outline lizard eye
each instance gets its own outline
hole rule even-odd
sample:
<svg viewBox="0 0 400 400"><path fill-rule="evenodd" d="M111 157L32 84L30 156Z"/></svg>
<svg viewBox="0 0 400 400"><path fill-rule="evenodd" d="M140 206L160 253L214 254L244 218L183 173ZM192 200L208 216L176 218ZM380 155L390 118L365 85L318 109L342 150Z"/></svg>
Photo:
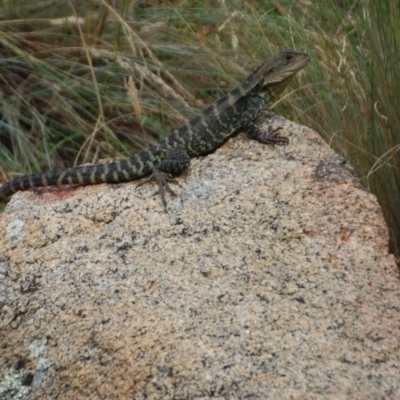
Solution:
<svg viewBox="0 0 400 400"><path fill-rule="evenodd" d="M291 61L293 59L293 55L291 54L286 54L286 59L287 61Z"/></svg>

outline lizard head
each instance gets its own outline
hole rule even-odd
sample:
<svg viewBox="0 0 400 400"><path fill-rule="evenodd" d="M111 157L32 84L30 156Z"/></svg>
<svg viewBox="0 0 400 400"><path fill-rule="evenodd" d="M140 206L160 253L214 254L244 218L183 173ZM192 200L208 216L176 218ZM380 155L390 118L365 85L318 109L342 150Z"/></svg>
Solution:
<svg viewBox="0 0 400 400"><path fill-rule="evenodd" d="M285 50L278 54L276 56L260 65L258 69L254 71L253 76L257 76L259 79L261 92L267 92L273 100L279 97L296 73L306 66L309 63L310 59L309 55L303 52L288 49L290 50Z"/></svg>

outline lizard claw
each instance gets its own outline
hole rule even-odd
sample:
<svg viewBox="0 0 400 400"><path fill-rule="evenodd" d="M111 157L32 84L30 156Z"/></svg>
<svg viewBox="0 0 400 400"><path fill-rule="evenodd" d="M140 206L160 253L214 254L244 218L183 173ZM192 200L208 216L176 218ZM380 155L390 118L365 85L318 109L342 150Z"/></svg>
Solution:
<svg viewBox="0 0 400 400"><path fill-rule="evenodd" d="M150 176L143 179L136 185L136 188L150 182L155 181L159 187L158 191L153 194L156 195L160 194L163 204L166 209L167 203L165 197L165 190L174 196L176 196L175 192L170 187L169 183L180 184L168 174L159 170L155 169Z"/></svg>
<svg viewBox="0 0 400 400"><path fill-rule="evenodd" d="M273 130L271 126L270 126L268 130L268 132L262 133L259 138L260 142L274 146L275 145L288 145L289 143L289 139L281 134L287 132L281 127L279 127Z"/></svg>

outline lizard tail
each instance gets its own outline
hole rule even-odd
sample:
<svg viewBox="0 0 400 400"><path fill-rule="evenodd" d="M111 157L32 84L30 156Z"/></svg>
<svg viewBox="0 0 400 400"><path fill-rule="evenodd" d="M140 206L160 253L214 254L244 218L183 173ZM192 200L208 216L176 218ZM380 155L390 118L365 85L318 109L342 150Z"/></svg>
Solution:
<svg viewBox="0 0 400 400"><path fill-rule="evenodd" d="M86 165L59 171L51 171L47 172L21 176L10 181L0 187L0 202L16 192L22 190L30 189L38 187L71 184L85 185L103 183L115 183L124 182L137 179L143 176L143 171L138 172L137 168L132 168L132 164L130 159L123 159L108 163L103 163L92 165Z"/></svg>

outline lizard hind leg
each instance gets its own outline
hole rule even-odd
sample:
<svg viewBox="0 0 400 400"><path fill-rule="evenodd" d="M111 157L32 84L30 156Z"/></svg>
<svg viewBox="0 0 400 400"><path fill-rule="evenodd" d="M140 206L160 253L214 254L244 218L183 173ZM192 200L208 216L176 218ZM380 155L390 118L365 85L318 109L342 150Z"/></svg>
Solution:
<svg viewBox="0 0 400 400"><path fill-rule="evenodd" d="M160 189L154 195L160 194L165 209L167 206L165 195L166 191L175 196L174 192L168 183L172 183L179 184L172 176L178 175L185 171L188 167L190 162L190 156L185 152L176 148L170 148L165 151L162 161L156 164L150 176L141 180L136 187L142 186L144 184L155 181Z"/></svg>
<svg viewBox="0 0 400 400"><path fill-rule="evenodd" d="M138 187L151 182L155 181L158 185L159 189L154 195L160 194L163 204L166 209L167 203L165 197L165 193L166 191L175 196L175 192L170 187L169 183L174 183L178 184L178 182L169 174L159 170L158 168L154 168L154 169L150 176L141 180L136 187Z"/></svg>

